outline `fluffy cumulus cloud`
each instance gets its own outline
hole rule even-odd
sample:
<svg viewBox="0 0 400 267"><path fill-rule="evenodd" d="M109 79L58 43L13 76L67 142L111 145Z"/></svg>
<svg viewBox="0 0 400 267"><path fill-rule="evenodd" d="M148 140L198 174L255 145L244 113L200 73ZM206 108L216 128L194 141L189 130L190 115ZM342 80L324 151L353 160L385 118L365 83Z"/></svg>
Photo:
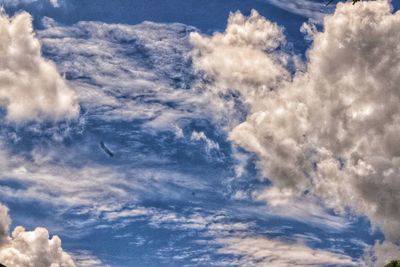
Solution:
<svg viewBox="0 0 400 267"><path fill-rule="evenodd" d="M69 119L76 117L79 112L79 108L74 91L68 86L57 70L55 64L43 58L41 54L41 46L32 29L32 17L27 13L23 12L11 18L3 14L0 17L0 105L6 110L8 119L14 121L39 120L48 119L52 120Z"/></svg>
<svg viewBox="0 0 400 267"><path fill-rule="evenodd" d="M44 228L37 228L33 231L26 231L23 227L19 226L14 229L11 236L8 236L9 227L11 220L8 214L8 208L0 204L0 233L1 237L0 246L0 262L7 266L23 267L40 266L49 266L54 267L58 266L67 267L74 267L75 265L72 259L61 247L61 241L58 236L53 236L50 240L48 231Z"/></svg>
<svg viewBox="0 0 400 267"><path fill-rule="evenodd" d="M307 62L289 78L284 66L289 55L283 56L278 46L283 39L281 29L253 12L248 19L238 13L231 15L226 32L209 37L196 35L192 36L194 67L213 83L212 90L219 92L234 89L239 90L243 101L249 104L250 113L246 120L231 131L230 138L238 144L259 156L259 166L265 176L272 181L275 194L268 191L261 194L263 199L268 200L268 196L276 196L276 192L283 192L276 206L302 198L314 198L323 200L324 205L340 214L345 214L348 207L357 214L366 216L384 232L387 242L396 242L400 240L400 194L400 165L399 134L400 110L399 106L400 62L400 12L393 13L389 1L372 1L352 5L348 3L339 3L334 14L324 18L324 31L313 33L313 43L307 54Z"/></svg>
<svg viewBox="0 0 400 267"><path fill-rule="evenodd" d="M262 93L264 91L268 91L276 87L288 74L284 67L287 62L287 57L282 53L277 53L276 49L280 47L285 41L282 29L277 25L262 18L254 9L248 19L239 12L230 15L227 28L224 33L217 33L210 38L204 37L197 33L191 33L191 42L194 47L192 53L194 68L201 73L208 79L214 81L218 89L227 88L241 88L241 90L246 90L245 95L250 98L254 96L254 92Z"/></svg>

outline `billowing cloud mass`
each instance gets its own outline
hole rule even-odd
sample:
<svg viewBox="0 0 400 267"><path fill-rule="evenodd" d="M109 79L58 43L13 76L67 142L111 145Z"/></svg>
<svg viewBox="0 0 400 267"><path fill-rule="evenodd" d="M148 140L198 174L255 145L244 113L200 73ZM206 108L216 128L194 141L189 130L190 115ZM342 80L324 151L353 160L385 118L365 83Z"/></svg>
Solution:
<svg viewBox="0 0 400 267"><path fill-rule="evenodd" d="M53 120L66 119L70 119L77 116L79 112L79 108L74 91L70 89L64 80L58 72L55 64L43 58L41 54L41 46L32 29L32 17L27 13L23 12L12 18L7 17L4 13L0 17L0 106L6 109L8 119L14 121L39 120L48 119Z"/></svg>
<svg viewBox="0 0 400 267"><path fill-rule="evenodd" d="M364 254L364 259L368 267L369 266L384 266L392 259L398 259L400 254L400 247L390 242L385 241L381 243L378 242L373 246L367 249L365 255Z"/></svg>
<svg viewBox="0 0 400 267"><path fill-rule="evenodd" d="M207 78L215 82L215 84L219 89L226 88L240 88L247 97L252 98L252 97L275 88L279 85L282 79L287 78L288 74L284 66L287 62L287 56L276 52L276 49L280 47L285 41L282 29L277 25L262 18L257 12L253 10L249 18L244 17L241 13L235 13L230 16L226 32L222 33L217 33L211 38L203 37L197 33L191 33L191 42L195 45L192 54L194 67Z"/></svg>
<svg viewBox="0 0 400 267"><path fill-rule="evenodd" d="M223 91L230 89L239 90L243 101L249 105L250 113L246 121L234 128L229 137L236 143L259 156L259 166L265 176L272 181L274 188L261 193L263 199L268 200L269 195L275 196L277 191L283 192L277 206L301 198L314 198L323 200L324 205L340 214L346 214L347 208L360 215L365 215L382 230L388 242L400 241L400 149L400 108L399 104L400 62L400 12L393 13L389 1L371 1L358 4L339 3L334 14L324 18L324 30L313 34L313 43L307 54L308 61L291 78L283 67L288 56L283 56L278 46L283 39L281 30L254 12L247 18L239 13L232 14L226 32L209 37L197 35L192 36L194 67L213 83L212 90ZM269 194L269 190L274 190L275 194Z"/></svg>
<svg viewBox="0 0 400 267"><path fill-rule="evenodd" d="M8 230L11 220L8 214L8 208L0 204L0 263L1 263L7 266L24 267L39 266L51 266L74 267L75 265L72 259L61 247L61 241L58 236L53 236L50 240L48 231L44 228L37 228L33 231L27 231L21 226L16 227L12 233L11 238L8 234Z"/></svg>

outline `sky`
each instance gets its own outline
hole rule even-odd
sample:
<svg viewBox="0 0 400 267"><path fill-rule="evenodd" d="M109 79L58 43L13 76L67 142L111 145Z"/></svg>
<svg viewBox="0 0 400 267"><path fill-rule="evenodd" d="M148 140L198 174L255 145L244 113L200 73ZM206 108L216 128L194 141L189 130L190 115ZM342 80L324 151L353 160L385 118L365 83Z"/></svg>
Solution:
<svg viewBox="0 0 400 267"><path fill-rule="evenodd" d="M122 267L129 266L353 266L380 267L400 256L400 137L400 93L400 22L399 1L365 1L355 4L335 1L328 6L323 1L231 0L0 0L3 8L0 19L0 263L10 266Z"/></svg>

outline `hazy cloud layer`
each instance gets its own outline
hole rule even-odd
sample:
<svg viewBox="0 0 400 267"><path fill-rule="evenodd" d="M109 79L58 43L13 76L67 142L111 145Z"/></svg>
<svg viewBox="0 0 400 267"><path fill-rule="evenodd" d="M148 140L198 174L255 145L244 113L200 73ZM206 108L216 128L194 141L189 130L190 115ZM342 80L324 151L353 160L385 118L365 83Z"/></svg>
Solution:
<svg viewBox="0 0 400 267"><path fill-rule="evenodd" d="M41 46L32 29L32 17L27 13L23 12L18 14L14 17L10 18L3 14L0 14L0 106L6 109L8 119L14 121L39 120L48 119L52 120L69 119L76 117L79 113L79 107L77 103L74 91L70 89L58 72L56 66L51 62L43 58L41 54Z"/></svg>
<svg viewBox="0 0 400 267"><path fill-rule="evenodd" d="M232 130L230 136L233 141L260 156L259 166L265 176L273 182L275 193L261 193L262 198L268 202L271 195L277 201L275 192L280 192L279 204L295 202L299 198L323 200L324 205L340 214L346 214L347 207L358 214L366 216L383 231L387 240L394 242L400 240L400 197L398 193L400 189L399 133L400 111L399 104L400 64L400 13L393 14L388 1L372 1L360 3L354 6L348 3L338 4L336 12L324 19L324 31L313 34L313 43L308 52L308 60L304 68L299 68L293 77L287 77L287 73L276 58L282 58L280 50L269 50L256 46L256 50L265 52L261 58L276 59L267 64L250 56L238 57L248 46L253 48L259 43L258 36L269 38L271 43L282 39L281 32L274 27L258 27L248 36L240 34L234 42L220 42L216 40L230 40L232 27L237 33L249 31L247 24L260 25L270 25L254 12L246 20L240 13L232 15L225 33L210 37L193 35L192 40L195 53L193 57L195 68L213 83L212 90L222 91L233 88L239 89L242 98L249 106L251 112L246 121ZM244 81L236 77L252 77L260 68L266 78L254 77L254 81ZM223 61L219 54L209 53L223 48L227 52ZM212 68L215 64L223 65L217 70L225 72L221 75ZM249 66L246 68L238 68L233 66Z"/></svg>
<svg viewBox="0 0 400 267"><path fill-rule="evenodd" d="M75 267L75 265L72 259L61 247L61 241L58 236L53 236L50 240L48 231L44 228L37 228L33 231L27 231L21 226L16 227L10 236L8 235L9 225L11 224L11 220L8 214L8 208L0 204L0 235L1 240L0 247L0 263L9 266L27 267L36 266L52 266Z"/></svg>

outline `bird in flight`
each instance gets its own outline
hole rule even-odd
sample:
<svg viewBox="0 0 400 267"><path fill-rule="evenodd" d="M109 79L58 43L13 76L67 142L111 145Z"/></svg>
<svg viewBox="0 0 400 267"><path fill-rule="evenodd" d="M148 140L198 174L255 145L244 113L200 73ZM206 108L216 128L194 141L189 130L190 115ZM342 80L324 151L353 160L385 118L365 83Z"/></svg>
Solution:
<svg viewBox="0 0 400 267"><path fill-rule="evenodd" d="M100 144L101 149L110 157L114 157L114 153L107 147L103 141L101 141Z"/></svg>
<svg viewBox="0 0 400 267"><path fill-rule="evenodd" d="M353 5L358 2L362 0L352 0ZM328 5L334 1L332 0L331 0L325 5Z"/></svg>

